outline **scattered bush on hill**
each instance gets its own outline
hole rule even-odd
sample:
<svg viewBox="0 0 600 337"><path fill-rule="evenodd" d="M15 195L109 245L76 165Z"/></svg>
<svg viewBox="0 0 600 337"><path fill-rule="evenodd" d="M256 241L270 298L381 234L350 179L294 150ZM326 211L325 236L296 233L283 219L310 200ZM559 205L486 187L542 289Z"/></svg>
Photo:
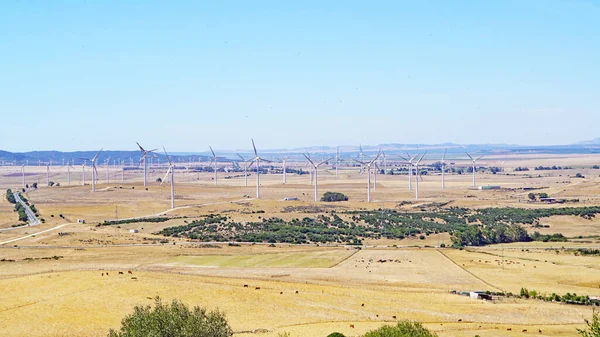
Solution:
<svg viewBox="0 0 600 337"><path fill-rule="evenodd" d="M420 322L401 321L395 326L385 325L375 330L370 331L366 333L363 337L437 337L437 334L434 333L423 327Z"/></svg>
<svg viewBox="0 0 600 337"><path fill-rule="evenodd" d="M326 202L330 202L347 201L348 197L342 193L338 192L325 192L323 196L321 197L321 201Z"/></svg>
<svg viewBox="0 0 600 337"><path fill-rule="evenodd" d="M158 336L181 337L196 337L200 336L221 337L229 337L234 334L223 313L216 311L209 312L204 308L196 306L191 311L189 307L177 300L173 300L171 304L163 304L160 298L156 296L154 307L148 306L138 306L134 307L134 312L123 319L119 331L110 330L108 337L135 337Z"/></svg>

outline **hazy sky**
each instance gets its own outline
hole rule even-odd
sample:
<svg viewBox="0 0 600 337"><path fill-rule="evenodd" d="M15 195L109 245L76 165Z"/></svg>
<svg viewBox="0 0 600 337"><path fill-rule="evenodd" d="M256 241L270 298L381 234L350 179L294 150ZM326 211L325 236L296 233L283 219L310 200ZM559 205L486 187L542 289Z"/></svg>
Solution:
<svg viewBox="0 0 600 337"><path fill-rule="evenodd" d="M0 149L12 151L46 150L135 149L135 140L152 148L164 145L171 151L207 151L209 143L216 149L249 149L251 136L261 148L394 143L490 143L559 144L600 137L600 6L598 0L577 1L360 1L41 1L3 1L0 5L0 110L3 136L0 140Z"/></svg>

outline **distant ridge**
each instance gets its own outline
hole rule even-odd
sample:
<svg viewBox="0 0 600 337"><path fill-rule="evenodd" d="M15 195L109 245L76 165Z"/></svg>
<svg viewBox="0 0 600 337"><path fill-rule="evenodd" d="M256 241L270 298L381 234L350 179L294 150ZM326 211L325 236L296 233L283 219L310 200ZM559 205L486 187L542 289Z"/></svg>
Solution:
<svg viewBox="0 0 600 337"><path fill-rule="evenodd" d="M560 145L528 146L512 144L459 144L448 142L437 144L412 144L390 143L375 145L362 144L363 153L371 157L381 149L388 155L392 155L421 152L427 150L429 155L440 156L445 150L449 154L464 155L464 152L476 153L484 155L536 153L545 154L600 153L600 137L592 140L583 141L568 145ZM84 161L80 158L92 158L98 150L69 152L53 151L35 151L16 153L0 150L0 162L15 165L25 164L36 165L52 161L53 165L62 165L63 160L80 165ZM338 146L313 146L309 147L288 149L272 149L258 148L259 152L273 160L285 155L303 158L301 154L307 151L313 154L335 154ZM128 165L132 160L135 166L139 161L141 153L137 150L129 151L103 151L98 160L102 165L109 156L112 165L115 159L125 160ZM176 162L180 160L185 161L194 161L209 162L210 158L208 151L188 152L174 152L170 152ZM237 153L249 159L253 154L250 149L232 150L214 149L218 156L224 160L238 160ZM359 144L339 145L340 153L342 158L356 158L360 152ZM166 159L162 151L156 151L157 161L164 163Z"/></svg>
<svg viewBox="0 0 600 337"><path fill-rule="evenodd" d="M574 144L578 145L600 145L600 137L589 140L581 141Z"/></svg>

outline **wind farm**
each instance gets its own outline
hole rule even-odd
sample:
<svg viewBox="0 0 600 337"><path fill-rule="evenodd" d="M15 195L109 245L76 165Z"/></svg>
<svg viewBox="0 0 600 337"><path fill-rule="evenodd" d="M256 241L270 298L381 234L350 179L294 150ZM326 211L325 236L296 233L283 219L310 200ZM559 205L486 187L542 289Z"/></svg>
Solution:
<svg viewBox="0 0 600 337"><path fill-rule="evenodd" d="M598 136L600 7L590 1L434 2L143 2L5 2L0 13L3 36L0 71L3 136L0 145L0 333L1 337L159 337L598 337L600 322L600 140Z"/></svg>

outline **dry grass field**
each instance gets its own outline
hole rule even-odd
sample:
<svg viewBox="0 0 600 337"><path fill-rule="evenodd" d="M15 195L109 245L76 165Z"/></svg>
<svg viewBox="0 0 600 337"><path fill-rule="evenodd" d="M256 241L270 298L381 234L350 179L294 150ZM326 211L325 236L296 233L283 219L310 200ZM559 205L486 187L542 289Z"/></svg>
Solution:
<svg viewBox="0 0 600 337"><path fill-rule="evenodd" d="M343 168L338 176L325 170L319 173L319 192L334 191L346 194L350 201L330 204L313 202L314 189L308 176L288 175L288 183L283 186L280 175L261 175L261 200L254 199L256 177L252 173L245 188L243 178L221 179L216 187L211 174L176 172L176 209L169 210L170 187L154 181L164 175L164 169L152 169L147 190L141 183L141 171L126 172L124 184L117 169L111 169L111 183L105 183L102 169L97 193L91 193L89 185L81 186L81 170L72 171L71 186L66 186L66 171L52 168L50 180L61 183L61 187L43 187L45 167L27 167L27 182L39 182L39 189L28 189L24 195L37 207L45 224L0 232L0 313L0 336L103 336L137 305L151 304L155 296L224 310L237 336L275 336L283 331L295 336L324 336L336 330L353 337L397 319L419 320L442 336L573 336L591 314L591 307L509 298L487 302L450 294L450 290L500 290L518 293L521 287L551 293L600 296L600 256L576 256L570 248L600 248L600 220L558 215L540 220L542 234L562 233L573 240L563 243L538 242L472 247L463 250L434 248L452 243L448 233L428 235L423 241L417 238L365 240L363 248L323 245L264 244L232 246L225 244L206 244L181 238L164 238L152 233L210 214L222 214L236 221L259 221L264 217L277 217L288 220L319 215L331 210L384 209L415 211L433 203L472 208L495 207L541 208L558 206L529 202L525 188L535 188L557 198L578 198L580 202L564 205L575 207L600 205L600 171L589 168L600 161L600 156L546 155L491 156L481 161L487 166L503 166L505 173L477 175L478 185L500 185L506 189L485 192L471 187L471 175L447 175L445 190L440 189L440 175L426 175L419 184L419 201L415 201L406 176L378 176L372 203L366 203L366 177L355 168ZM144 222L97 227L99 221L160 215L174 218L160 223ZM0 188L20 188L20 168L1 167ZM0 200L0 230L18 222L12 205ZM538 166L569 165L570 170L513 172L512 168ZM282 201L287 197L296 197L298 201ZM87 224L76 224L77 219L85 219ZM464 159L451 161L464 166ZM586 178L573 178L579 172Z"/></svg>

